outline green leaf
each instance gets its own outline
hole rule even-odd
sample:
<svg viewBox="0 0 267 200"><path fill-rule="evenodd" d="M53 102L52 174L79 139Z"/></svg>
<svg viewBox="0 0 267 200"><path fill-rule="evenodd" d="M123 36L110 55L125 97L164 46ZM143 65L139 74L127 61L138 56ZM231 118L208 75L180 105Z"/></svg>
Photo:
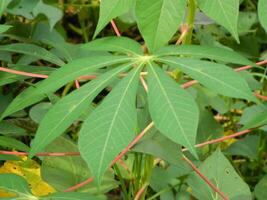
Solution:
<svg viewBox="0 0 267 200"><path fill-rule="evenodd" d="M51 110L52 104L49 102L42 102L32 107L29 112L29 115L32 120L38 124L39 124L45 115L49 110L50 108Z"/></svg>
<svg viewBox="0 0 267 200"><path fill-rule="evenodd" d="M20 141L16 139L9 137L4 136L0 136L0 146L7 148L13 149L21 151L29 151L29 147Z"/></svg>
<svg viewBox="0 0 267 200"><path fill-rule="evenodd" d="M41 175L44 180L52 186L58 191L64 191L64 190L80 183L92 176L91 172L90 172L86 163L80 156L68 156L54 157L48 156L43 159L41 169ZM103 181L99 188L93 183L94 182L85 185L77 190L79 192L88 192L92 194L106 193L112 189L117 187L117 183L112 172L111 171L107 171L104 176ZM47 151L62 152L78 152L78 148L73 142L63 137L60 137L46 147Z"/></svg>
<svg viewBox="0 0 267 200"><path fill-rule="evenodd" d="M198 169L221 191L231 200L251 200L252 198L250 190L248 186L239 176L234 169L230 163L221 152L217 149L211 156L207 158L204 162ZM210 200L219 199L223 199L219 195L212 190L195 172L191 175L190 175L187 181L189 185L192 189L192 193L197 199Z"/></svg>
<svg viewBox="0 0 267 200"><path fill-rule="evenodd" d="M238 22L239 6L239 0L211 0L213 1L207 0L198 0L198 4L200 9L208 16L214 20L219 24L223 26L233 35L235 39L239 42L237 26Z"/></svg>
<svg viewBox="0 0 267 200"><path fill-rule="evenodd" d="M161 58L160 60L165 63L171 66L179 68L182 71L190 76L194 79L198 81L206 87L220 94L231 97L237 98L241 98L256 102L259 102L253 95L246 81L236 72L230 68L225 65L204 61L194 59L182 58L169 57L167 58Z"/></svg>
<svg viewBox="0 0 267 200"><path fill-rule="evenodd" d="M230 155L238 155L248 157L248 158L256 160L258 158L259 140L260 139L258 135L249 135L239 140L228 147L226 151L224 151L225 154Z"/></svg>
<svg viewBox="0 0 267 200"><path fill-rule="evenodd" d="M7 25L2 25L1 23L0 28L0 34L5 32L11 28L13 26ZM1 13L0 15L1 17ZM0 2L0 4L1 4L1 3Z"/></svg>
<svg viewBox="0 0 267 200"><path fill-rule="evenodd" d="M0 134L8 136L21 136L26 135L26 131L23 129L10 122L6 121L2 121L1 123L0 121Z"/></svg>
<svg viewBox="0 0 267 200"><path fill-rule="evenodd" d="M8 5L12 0L1 0L0 3L0 19L3 13L7 7Z"/></svg>
<svg viewBox="0 0 267 200"><path fill-rule="evenodd" d="M185 12L186 4L186 0L147 0L145 1L141 0L137 0L136 7L136 14L138 27L144 39L149 50L152 52L158 48L167 44L168 42L177 30L182 22Z"/></svg>
<svg viewBox="0 0 267 200"><path fill-rule="evenodd" d="M267 194L266 190L267 184L267 175L265 175L257 184L255 187L255 188L254 192L256 197L257 197L257 200L266 200L267 198Z"/></svg>
<svg viewBox="0 0 267 200"><path fill-rule="evenodd" d="M136 99L136 95L139 78L140 66L130 73L120 82L86 120L81 129L79 137L79 149L83 158L84 158L88 165L98 184L100 184L104 173L108 168L111 162L115 157L119 153L131 142L135 135L137 123Z"/></svg>
<svg viewBox="0 0 267 200"><path fill-rule="evenodd" d="M127 70L133 63L128 63L112 70L106 73L94 80L84 85L78 90L76 90L70 94L58 101L46 115L41 122L31 146L30 156L32 156L39 151L42 151L44 147L60 135L80 116L82 112L88 108L88 104L90 104L97 95L121 73Z"/></svg>
<svg viewBox="0 0 267 200"><path fill-rule="evenodd" d="M174 55L178 55L191 56L197 58L206 58L214 60L226 62L231 63L246 65L255 65L254 63L239 54L234 51L228 50L228 49L210 46L198 45L179 45L181 46L173 45L169 45L171 46L164 47L155 52L155 55L162 56Z"/></svg>
<svg viewBox="0 0 267 200"><path fill-rule="evenodd" d="M157 131L156 133L152 134L151 133L147 135L147 137L142 140L135 145L131 150L134 152L139 152L155 156L155 157L163 159L171 164L174 164L178 169L179 167L179 174L183 172L187 173L191 171L190 165L189 167L187 163L186 164L182 157L181 146L175 143Z"/></svg>
<svg viewBox="0 0 267 200"><path fill-rule="evenodd" d="M51 31L57 22L62 18L63 14L61 10L60 9L50 5L43 2L43 0L40 0L37 5L36 5L32 11L35 17L36 17L40 14L43 14L48 18L50 27L50 31Z"/></svg>
<svg viewBox="0 0 267 200"><path fill-rule="evenodd" d="M258 3L258 14L259 20L261 24L267 33L267 11L266 13L267 7L267 0L259 0Z"/></svg>
<svg viewBox="0 0 267 200"><path fill-rule="evenodd" d="M53 92L67 83L75 79L80 76L85 75L93 72L97 69L103 67L119 63L125 62L131 60L131 58L124 56L97 56L93 57L85 58L74 60L68 64L65 65L53 73L46 79L40 82L34 87L30 87L16 97L8 107L2 115L1 118L3 118L11 114L35 103L41 100L46 97L46 94Z"/></svg>
<svg viewBox="0 0 267 200"><path fill-rule="evenodd" d="M140 44L134 40L130 39L126 37L116 37L110 36L112 37L107 37L99 39L93 40L93 41L82 45L81 48L86 50L97 51L105 51L118 52L128 54L137 54L141 55L144 53Z"/></svg>
<svg viewBox="0 0 267 200"><path fill-rule="evenodd" d="M99 19L96 30L94 34L94 37L99 34L99 33L112 19L117 17L123 14L128 12L134 5L135 4L135 0L111 0L113 1L107 0L101 0L100 7L100 12Z"/></svg>
<svg viewBox="0 0 267 200"><path fill-rule="evenodd" d="M63 61L53 54L45 49L36 45L30 44L17 43L17 44L0 45L0 51L5 51L17 53L20 53L33 56L37 58L45 60L55 64L61 66L65 64Z"/></svg>
<svg viewBox="0 0 267 200"><path fill-rule="evenodd" d="M244 127L242 127L242 131L243 130L254 128L265 125L267 124L267 109L263 110L260 111L262 112L253 113L253 117L244 123Z"/></svg>
<svg viewBox="0 0 267 200"><path fill-rule="evenodd" d="M192 96L189 95L186 91L179 87L179 86L176 82L166 75L164 71L160 69L155 63L149 65L148 70L148 89L149 87L148 96L149 110L153 121L157 129L163 134L173 141L184 146L188 148L193 155L197 157L197 155L194 147L196 138L199 115L198 107Z"/></svg>
<svg viewBox="0 0 267 200"><path fill-rule="evenodd" d="M18 200L38 200L36 199L45 200L68 200L72 199L87 200L98 200L98 198L94 197L87 193L79 193L75 192L65 193L54 193L47 196L41 197L36 197L32 194L28 185L28 184L25 179L20 176L18 176L14 174L0 174L0 189L11 193L17 196L10 198L1 198L5 200L11 199Z"/></svg>

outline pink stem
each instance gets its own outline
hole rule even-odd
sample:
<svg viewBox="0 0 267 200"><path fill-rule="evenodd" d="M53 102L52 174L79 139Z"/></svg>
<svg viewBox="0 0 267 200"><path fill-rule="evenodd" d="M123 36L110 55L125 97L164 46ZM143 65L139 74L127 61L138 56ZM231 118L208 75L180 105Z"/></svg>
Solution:
<svg viewBox="0 0 267 200"><path fill-rule="evenodd" d="M145 185L141 187L136 194L135 198L133 199L135 200L139 200L144 192L147 186L148 185Z"/></svg>
<svg viewBox="0 0 267 200"><path fill-rule="evenodd" d="M217 193L225 200L229 200L229 198L221 191L203 174L193 163L191 160L190 160L185 156L183 156L183 158L191 167L198 175L204 182L205 180L205 183L209 185L212 190L215 190L213 191Z"/></svg>
<svg viewBox="0 0 267 200"><path fill-rule="evenodd" d="M119 38L121 35L121 34L114 20L111 20L111 24L114 31Z"/></svg>

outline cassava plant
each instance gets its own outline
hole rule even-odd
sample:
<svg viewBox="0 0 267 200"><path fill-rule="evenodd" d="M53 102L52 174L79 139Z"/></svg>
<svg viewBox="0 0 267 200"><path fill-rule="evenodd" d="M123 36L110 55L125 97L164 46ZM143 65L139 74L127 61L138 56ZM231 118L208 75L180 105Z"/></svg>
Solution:
<svg viewBox="0 0 267 200"><path fill-rule="evenodd" d="M267 58L265 50L267 42L267 0L104 0L100 2L93 0L52 1L38 0L0 0L0 12L1 20L4 24L0 24L0 57L2 65L0 69L1 104L0 142L3 165L0 169L0 198L3 191L3 199L133 199L190 200L195 199L204 200L225 199L234 200L267 199L267 192L263 189L267 181L266 132L267 117L266 98L266 70L264 66ZM52 194L39 194L28 186L30 176L26 166L30 167L32 162L41 166L41 178L52 187ZM22 159L21 174L3 170L13 159ZM117 36L110 36L109 23ZM95 19L98 13L98 6L100 6L98 23ZM262 62L256 63L260 55Z"/></svg>

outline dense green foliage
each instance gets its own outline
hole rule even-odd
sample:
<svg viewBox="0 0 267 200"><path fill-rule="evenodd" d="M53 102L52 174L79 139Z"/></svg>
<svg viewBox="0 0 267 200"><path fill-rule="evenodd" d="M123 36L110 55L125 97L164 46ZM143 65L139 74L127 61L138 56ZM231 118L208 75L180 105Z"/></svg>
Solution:
<svg viewBox="0 0 267 200"><path fill-rule="evenodd" d="M267 123L266 88L266 61L257 66L258 61L267 60L267 0L101 0L0 0L0 112L0 196L4 199L116 199L204 200L223 199L237 200L266 199L267 147L266 127ZM41 165L41 178L54 188L54 193L40 197L32 191L27 182L29 177L5 171L4 167L11 161L21 159L16 151L21 151L28 155L22 166L27 168L32 160ZM237 138L226 138L238 131ZM71 188L86 180L87 184ZM53 156L46 152L58 154ZM65 156L58 156L59 152Z"/></svg>

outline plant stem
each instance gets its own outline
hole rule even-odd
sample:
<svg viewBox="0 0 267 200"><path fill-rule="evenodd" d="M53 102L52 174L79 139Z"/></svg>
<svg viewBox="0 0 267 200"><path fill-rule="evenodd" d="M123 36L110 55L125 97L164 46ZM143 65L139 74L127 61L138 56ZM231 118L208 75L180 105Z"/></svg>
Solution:
<svg viewBox="0 0 267 200"><path fill-rule="evenodd" d="M126 186L125 181L124 181L119 169L117 165L118 164L114 164L114 169L116 172L118 177L121 184L123 195L124 193L125 199L129 200L128 199L128 198Z"/></svg>
<svg viewBox="0 0 267 200"><path fill-rule="evenodd" d="M63 97L67 95L67 94L70 90L72 87L74 83L73 81L69 83L65 86L65 87L63 91L61 96Z"/></svg>
<svg viewBox="0 0 267 200"><path fill-rule="evenodd" d="M193 29L194 25L195 17L197 6L196 0L188 0L188 12L187 16L186 21L188 27L188 31L186 36L184 38L182 42L182 44L190 44L192 40Z"/></svg>

